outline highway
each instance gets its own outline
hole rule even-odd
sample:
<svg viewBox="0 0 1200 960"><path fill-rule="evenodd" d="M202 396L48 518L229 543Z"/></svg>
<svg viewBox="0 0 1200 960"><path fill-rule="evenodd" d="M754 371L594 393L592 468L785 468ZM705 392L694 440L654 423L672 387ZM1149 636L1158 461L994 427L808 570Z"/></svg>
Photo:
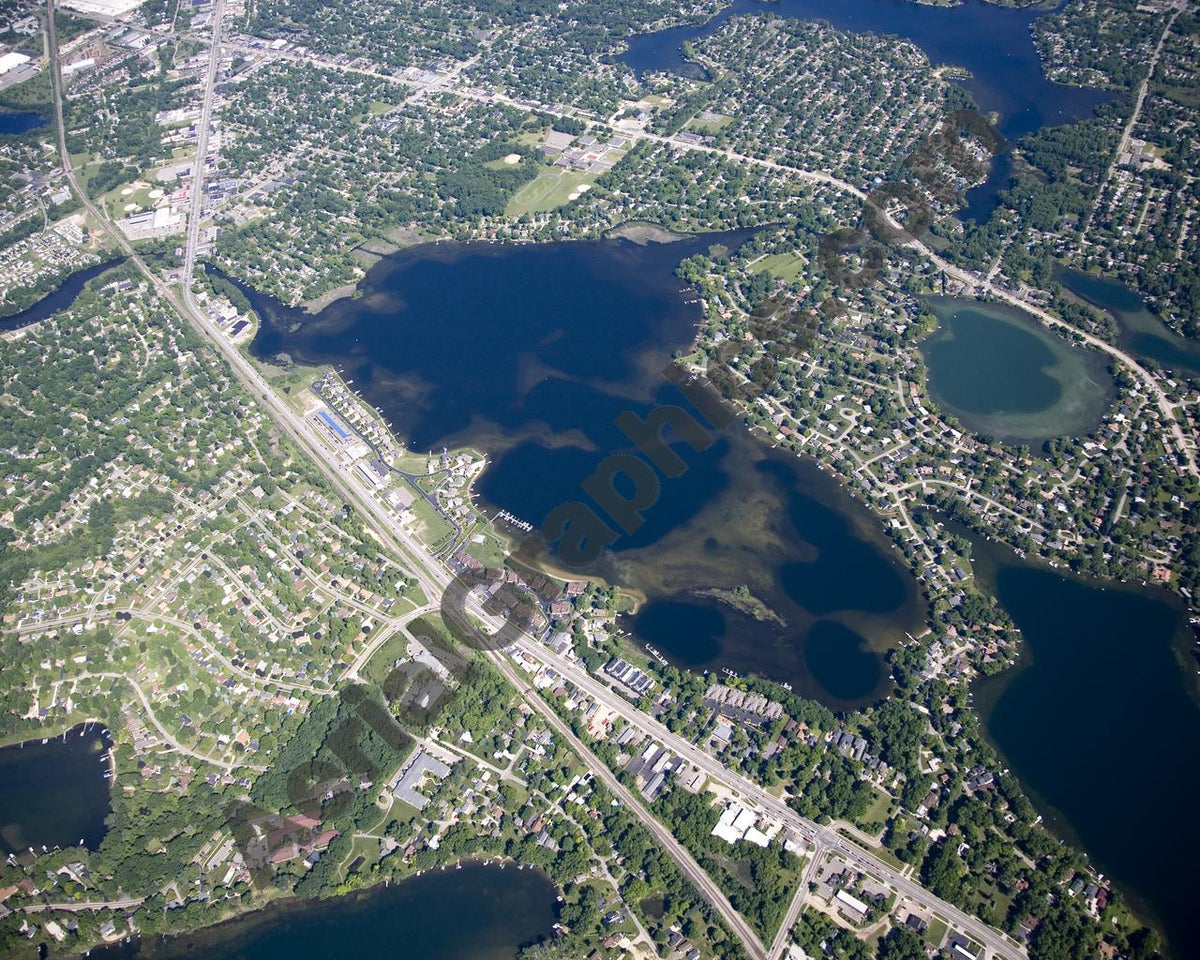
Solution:
<svg viewBox="0 0 1200 960"><path fill-rule="evenodd" d="M217 75L221 57L221 37L224 0L215 0L211 13L212 29L210 52L200 116L197 127L197 152L191 185L190 204L184 257L183 290L185 299L191 300L191 281L193 276L203 210L204 178L208 155L208 143L211 125Z"/></svg>
<svg viewBox="0 0 1200 960"><path fill-rule="evenodd" d="M195 301L190 284L199 240L208 139L220 56L220 31L224 0L216 0L212 13L214 35L203 97L198 152L194 168L182 297L148 268L116 226L91 201L72 170L66 147L63 119L61 68L54 28L54 0L47 0L50 68L61 164L70 184L85 208L163 299L227 361L234 375L343 496L359 510L381 539L412 563L412 572L433 604L452 578L444 566L402 528L397 517L356 482L303 418L278 395L246 357L214 326ZM756 784L724 767L715 757L674 734L578 666L559 657L530 636L520 639L519 647L553 668L580 688L762 812L777 819L821 850L835 851L858 869L889 883L899 894L929 907L982 944L991 955L1007 958L1026 958L1026 952L997 931L943 901L833 831L804 818ZM596 776L624 801L744 943L755 960L769 956L766 948L694 859L649 812L526 683L502 652L489 652L489 657L529 703L574 747ZM499 629L500 622L475 609L488 629ZM838 183L826 174L810 174L811 178Z"/></svg>
<svg viewBox="0 0 1200 960"><path fill-rule="evenodd" d="M549 648L535 641L522 639L521 649L557 671L598 702L617 713L640 730L702 771L713 780L725 786L754 808L782 822L791 830L821 849L837 853L859 870L872 875L894 888L899 894L928 907L981 943L996 957L1027 957L1025 950L978 919L935 897L918 883L867 852L834 830L803 817L757 784L730 771L716 758L684 738L673 733L581 667L557 655Z"/></svg>
<svg viewBox="0 0 1200 960"><path fill-rule="evenodd" d="M643 823L660 846L671 855L683 873L724 919L734 933L741 941L752 958L763 960L772 956L749 924L732 906L725 895L687 849L678 842L666 827L646 811L639 798L624 786L601 759L595 756L588 747L537 693L504 656L498 655L492 658L499 670L518 691L522 692L526 702L545 719L549 726L587 761L594 776Z"/></svg>

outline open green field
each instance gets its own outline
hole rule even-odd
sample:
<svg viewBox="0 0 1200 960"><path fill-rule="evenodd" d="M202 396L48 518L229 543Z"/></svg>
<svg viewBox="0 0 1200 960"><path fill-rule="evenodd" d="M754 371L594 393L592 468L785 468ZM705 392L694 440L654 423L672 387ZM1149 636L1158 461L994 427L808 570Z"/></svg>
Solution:
<svg viewBox="0 0 1200 960"><path fill-rule="evenodd" d="M805 269L806 261L798 255L789 253L771 254L754 264L754 271L761 273L767 273L776 278L790 283L796 280Z"/></svg>
<svg viewBox="0 0 1200 960"><path fill-rule="evenodd" d="M535 179L523 185L510 199L505 212L507 217L518 217L527 213L546 212L566 204L571 193L580 185L590 184L596 179L595 175L580 171L564 171L558 168L547 168L541 171Z"/></svg>
<svg viewBox="0 0 1200 960"><path fill-rule="evenodd" d="M156 189L165 192L161 186L151 186L143 180L124 182L100 196L100 203L106 207L114 217L119 218L152 208L159 198L150 197L151 191ZM127 189L133 189L128 195L121 192ZM134 209L126 210L128 205L133 205Z"/></svg>
<svg viewBox="0 0 1200 960"><path fill-rule="evenodd" d="M376 684L381 684L391 671L396 660L407 656L408 635L398 630L382 644L375 652L364 667L362 673L367 679Z"/></svg>
<svg viewBox="0 0 1200 960"><path fill-rule="evenodd" d="M717 114L711 119L703 118L699 115L688 121L684 128L702 134L712 134L718 132L733 123L734 118L721 114Z"/></svg>
<svg viewBox="0 0 1200 960"><path fill-rule="evenodd" d="M501 539L490 534L487 525L481 523L471 528L469 536L481 534L484 538L483 542L477 543L469 539L466 548L466 552L486 566L493 567L498 567L502 566L507 555L507 549L505 544Z"/></svg>
<svg viewBox="0 0 1200 960"><path fill-rule="evenodd" d="M418 498L413 503L411 508L421 528L419 534L422 540L431 547L439 546L452 535L452 530L428 501L423 498Z"/></svg>
<svg viewBox="0 0 1200 960"><path fill-rule="evenodd" d="M419 639L428 639L440 644L449 646L454 643L454 636L447 627L440 614L435 612L418 618L409 624L409 629L413 636Z"/></svg>
<svg viewBox="0 0 1200 960"><path fill-rule="evenodd" d="M892 804L891 798L875 789L875 796L871 805L865 813L857 819L858 826L865 828L866 824L883 823L888 819Z"/></svg>
<svg viewBox="0 0 1200 960"><path fill-rule="evenodd" d="M948 925L946 921L939 917L935 916L931 921L925 935L927 941L935 946L940 946L946 935L948 930Z"/></svg>

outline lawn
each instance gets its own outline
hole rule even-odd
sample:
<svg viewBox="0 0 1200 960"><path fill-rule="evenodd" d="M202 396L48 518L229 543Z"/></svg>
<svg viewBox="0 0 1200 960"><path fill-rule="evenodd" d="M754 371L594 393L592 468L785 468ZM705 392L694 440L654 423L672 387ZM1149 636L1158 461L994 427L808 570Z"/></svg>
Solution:
<svg viewBox="0 0 1200 960"><path fill-rule="evenodd" d="M792 253L778 253L765 257L754 265L755 272L768 273L772 276L790 283L795 281L799 277L806 267L806 261L801 257Z"/></svg>
<svg viewBox="0 0 1200 960"><path fill-rule="evenodd" d="M499 567L503 565L507 555L506 545L500 539L489 534L485 525L481 524L471 530L472 536L481 534L484 538L482 542L477 543L469 539L466 548L467 553L488 567Z"/></svg>
<svg viewBox="0 0 1200 960"><path fill-rule="evenodd" d="M686 129L705 134L713 134L723 129L731 124L735 118L721 114L712 114L710 118L703 118L699 115L691 119L686 125Z"/></svg>
<svg viewBox="0 0 1200 960"><path fill-rule="evenodd" d="M452 529L424 498L418 498L413 503L411 508L419 527L418 534L429 547L438 547L452 535Z"/></svg>
<svg viewBox="0 0 1200 960"><path fill-rule="evenodd" d="M931 921L927 930L924 935L926 940L931 944L935 946L940 946L945 937L948 930L948 923L942 918L935 916Z"/></svg>
<svg viewBox="0 0 1200 960"><path fill-rule="evenodd" d="M864 827L868 824L877 823L881 824L887 822L892 804L891 798L875 789L875 797L871 805L865 813L857 819L857 826Z"/></svg>
<svg viewBox="0 0 1200 960"><path fill-rule="evenodd" d="M312 395L304 396L307 389L324 371L318 367L296 365L287 368L266 364L260 364L261 368L276 389L289 397L297 407L311 405Z"/></svg>
<svg viewBox="0 0 1200 960"><path fill-rule="evenodd" d="M455 641L453 636L438 613L433 613L421 617L411 622L409 629L413 636L423 640L428 639L441 646L452 647Z"/></svg>
<svg viewBox="0 0 1200 960"><path fill-rule="evenodd" d="M905 865L886 847L870 845L866 844L844 829L838 829L838 834L849 841L887 863L897 870L903 869Z"/></svg>
<svg viewBox="0 0 1200 960"><path fill-rule="evenodd" d="M426 474L429 470L430 453L423 454L403 448L395 465L403 472L417 476Z"/></svg>
<svg viewBox="0 0 1200 960"><path fill-rule="evenodd" d="M570 195L581 185L590 185L595 179L595 175L580 171L564 171L558 168L547 167L541 171L535 179L525 184L510 198L505 211L507 217L514 218L529 213L550 211L569 202Z"/></svg>
<svg viewBox="0 0 1200 960"><path fill-rule="evenodd" d="M165 191L163 187L139 179L121 183L98 198L101 204L106 206L115 218L121 218L145 210L152 209ZM160 197L151 197L152 190L158 192ZM126 206L134 206L133 210L127 210ZM129 193L122 192L129 189Z"/></svg>
<svg viewBox="0 0 1200 960"><path fill-rule="evenodd" d="M353 842L349 853L343 864L343 871L348 871L349 865L355 862L358 857L362 857L363 861L356 872L363 874L369 874L370 866L377 860L379 853L379 840L372 837L356 837Z"/></svg>
<svg viewBox="0 0 1200 960"><path fill-rule="evenodd" d="M408 636L402 632L398 631L382 644L375 652L362 670L363 675L369 680L376 684L381 684L391 671L396 660L407 656Z"/></svg>

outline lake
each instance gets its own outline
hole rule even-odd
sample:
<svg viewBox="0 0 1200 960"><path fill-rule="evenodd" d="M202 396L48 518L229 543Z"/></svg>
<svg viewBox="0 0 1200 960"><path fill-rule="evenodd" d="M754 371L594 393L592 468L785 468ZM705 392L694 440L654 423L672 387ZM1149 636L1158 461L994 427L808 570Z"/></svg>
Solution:
<svg viewBox="0 0 1200 960"><path fill-rule="evenodd" d="M24 852L30 848L83 846L96 850L106 832L105 819L110 809L110 741L101 725L79 725L42 742L41 737L0 748L0 851L6 854Z"/></svg>
<svg viewBox="0 0 1200 960"><path fill-rule="evenodd" d="M91 952L95 960L326 960L335 957L363 957L400 960L512 960L522 946L550 936L557 914L557 889L544 872L466 862L461 869L439 870L392 885L321 901L284 901L258 912L196 932L139 943L123 943Z"/></svg>
<svg viewBox="0 0 1200 960"><path fill-rule="evenodd" d="M622 618L621 624L675 662L696 670L723 670L757 674L792 684L795 691L839 710L878 699L891 688L880 653L921 628L923 607L910 575L883 537L877 522L835 482L810 462L769 448L741 431L729 437L730 451L723 459L729 482L695 514L650 546L618 552L615 562L619 580L650 599L635 615Z"/></svg>
<svg viewBox="0 0 1200 960"><path fill-rule="evenodd" d="M69 309L89 281L124 262L124 258L118 257L80 270L68 277L54 290L22 311L6 316L0 316L0 332L13 330L45 320L57 313Z"/></svg>
<svg viewBox="0 0 1200 960"><path fill-rule="evenodd" d="M932 297L925 300L939 319L939 328L920 345L926 362L928 387L933 398L972 432L1010 441L1039 443L1060 436L1085 436L1094 431L1115 397L1115 385L1102 354L1069 344L1020 309L1006 305L958 298Z"/></svg>
<svg viewBox="0 0 1200 960"><path fill-rule="evenodd" d="M243 288L263 320L252 349L266 359L282 351L300 362L340 367L415 451L467 445L486 452L490 463L476 487L484 504L505 509L537 526L559 503L588 499L579 485L608 453L633 449L613 420L627 409L644 418L656 405L686 403L661 372L675 351L691 344L702 312L694 294L673 273L680 260L717 243L734 248L751 234L741 231L643 247L622 239L527 245L475 243L426 245L385 258L367 274L357 299L338 300L314 317ZM703 451L677 447L688 468L678 479L665 478L641 528L619 540L593 572L645 598L639 634L688 667L759 672L836 707L867 702L889 689L878 655L922 623L923 604L915 583L872 514L810 464L766 447L739 428L730 428ZM654 607L660 600L706 610L714 631L703 633L681 618L667 631ZM753 595L756 616L731 597L739 586ZM806 650L806 638L820 620L821 655Z"/></svg>
<svg viewBox="0 0 1200 960"><path fill-rule="evenodd" d="M703 77L703 69L683 59L681 44L712 34L733 16L765 12L793 19L824 20L840 29L900 36L923 49L932 63L965 67L973 76L961 81L983 113L999 113L998 130L1011 141L1042 127L1065 124L1091 116L1096 107L1112 99L1108 92L1056 84L1045 78L1031 32L1032 23L1047 12L999 6L979 0L967 0L953 7L930 6L903 0L781 0L768 4L753 0L737 0L703 26L683 26L631 38L627 52L619 59L640 75L657 70ZM1008 153L998 158L987 181L969 192L961 217L982 223L989 219L1012 173Z"/></svg>
<svg viewBox="0 0 1200 960"><path fill-rule="evenodd" d="M19 135L45 125L49 122L46 116L32 112L6 112L0 111L0 135Z"/></svg>
<svg viewBox="0 0 1200 960"><path fill-rule="evenodd" d="M1058 270L1057 278L1064 288L1082 299L1111 314L1117 321L1121 331L1120 345L1140 360L1149 360L1169 370L1182 374L1200 375L1200 342L1182 337L1165 325L1159 316L1151 311L1138 293L1118 281L1071 269Z"/></svg>
<svg viewBox="0 0 1200 960"><path fill-rule="evenodd" d="M1141 913L1161 924L1176 957L1200 956L1200 928L1194 921L1193 875L1200 858L1200 838L1194 824L1195 797L1200 796L1200 709L1190 695L1180 661L1194 642L1181 604L1165 591L1069 578L1047 568L1029 565L998 544L972 536L976 582L996 596L1020 628L1026 644L1016 668L975 684L975 701L988 734L1052 828L1087 850L1100 870L1112 876Z"/></svg>

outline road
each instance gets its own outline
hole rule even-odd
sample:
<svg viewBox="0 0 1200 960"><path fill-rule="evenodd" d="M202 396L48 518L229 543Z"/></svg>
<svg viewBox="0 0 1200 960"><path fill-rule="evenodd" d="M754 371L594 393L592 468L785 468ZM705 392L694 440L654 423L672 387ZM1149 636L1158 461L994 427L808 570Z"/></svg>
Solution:
<svg viewBox="0 0 1200 960"><path fill-rule="evenodd" d="M224 0L215 0L211 11L212 33L210 44L210 53L199 120L197 128L197 152L191 185L190 208L184 257L183 280L184 297L189 297L199 239L199 234L203 211L204 175L208 157L208 144L217 77L221 56L221 37Z"/></svg>
<svg viewBox="0 0 1200 960"><path fill-rule="evenodd" d="M521 640L522 649L558 672L604 706L614 711L643 732L702 771L714 781L722 784L762 812L784 823L787 827L819 848L838 854L859 870L870 874L887 883L900 894L931 908L984 945L994 956L1026 958L1026 952L1000 932L986 926L982 921L935 897L921 886L832 829L802 817L783 802L755 783L729 771L718 759L684 738L673 733L579 666L560 657L544 645L531 640Z"/></svg>
<svg viewBox="0 0 1200 960"><path fill-rule="evenodd" d="M1175 413L1182 404L1172 402L1157 380L1129 354L1120 348L1084 331L977 275L948 263L919 241L913 240L907 245L922 253L947 275L963 283L984 291L998 299L1032 314L1049 327L1062 331L1070 338L1076 336L1092 347L1105 353L1124 364L1151 396L1162 415L1163 427L1171 433L1181 465L1194 477L1200 477L1193 446L1189 444Z"/></svg>
<svg viewBox="0 0 1200 960"><path fill-rule="evenodd" d="M809 885L814 881L825 851L818 846L813 851L799 882L795 893L770 949L769 954L772 959L780 958L787 950L790 940L789 934L797 921L809 894Z"/></svg>
<svg viewBox="0 0 1200 960"><path fill-rule="evenodd" d="M97 910L120 910L136 907L143 903L145 898L126 898L118 900L89 902L89 901L34 904L26 905L20 909L25 913L36 913L48 910L71 912L77 912Z"/></svg>
<svg viewBox="0 0 1200 960"><path fill-rule="evenodd" d="M262 773L268 768L260 765L236 762L232 763L211 757L183 745L158 720L153 711L150 700L135 679L123 673L99 671L76 674L65 679L69 681L75 681L91 679L111 679L128 683L132 688L148 720L165 742L175 751L232 773L238 769L247 769Z"/></svg>
<svg viewBox="0 0 1200 960"><path fill-rule="evenodd" d="M1081 238L1085 238L1100 202L1104 187L1112 177L1118 165L1120 154L1124 152L1139 118L1148 89L1166 40L1181 10L1177 8L1168 19L1151 57L1145 77L1139 87L1134 108L1124 129L1115 155L1104 176L1097 190L1096 200L1080 232Z"/></svg>
<svg viewBox="0 0 1200 960"><path fill-rule="evenodd" d="M148 623L164 623L169 624L190 637L223 667L228 672L255 686L274 687L295 692L302 692L308 695L329 693L330 691L310 684L263 676L236 666L190 623L170 615L127 606L109 608L102 611L90 611L71 614L23 625L15 630L16 634L26 634L58 629L92 621L101 622L114 620L119 612Z"/></svg>
<svg viewBox="0 0 1200 960"><path fill-rule="evenodd" d="M619 800L640 819L660 846L671 855L685 876L721 915L755 960L766 960L768 952L749 923L734 909L722 891L691 855L657 819L645 813L641 800L624 787L604 762L594 755L590 749L537 693L505 657L497 656L492 659L500 671L515 688L523 693L526 702L541 715L552 729L590 764L591 773Z"/></svg>

